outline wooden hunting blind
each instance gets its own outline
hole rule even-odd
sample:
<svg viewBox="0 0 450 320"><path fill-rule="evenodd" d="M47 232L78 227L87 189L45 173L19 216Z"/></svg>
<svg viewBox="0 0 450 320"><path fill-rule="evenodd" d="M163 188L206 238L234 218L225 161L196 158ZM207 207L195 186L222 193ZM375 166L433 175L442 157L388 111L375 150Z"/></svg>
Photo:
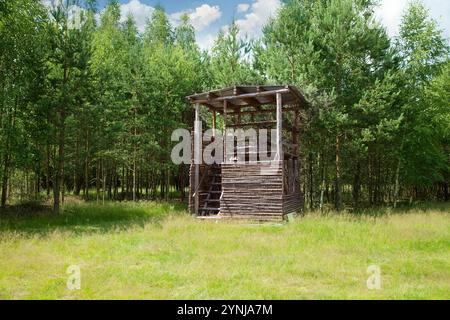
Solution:
<svg viewBox="0 0 450 320"><path fill-rule="evenodd" d="M206 143L193 142L192 161L190 167L190 187L189 206L191 213L200 217L241 218L255 220L269 220L280 221L286 219L288 214L298 212L302 206L302 197L299 185L299 164L298 160L299 148L298 140L300 111L309 105L301 91L292 86L262 86L236 86L189 96L188 101L195 106L195 115L194 136L201 136L201 112L204 118L206 110L212 113L212 141L219 139L226 140L229 131L241 129L246 130L251 128L259 133L266 128L268 145L266 149L258 140L258 144L251 144L247 140L243 146L234 141L232 145L223 142L223 160L209 165L193 159L201 159ZM223 135L219 135L217 125L220 121Z"/></svg>

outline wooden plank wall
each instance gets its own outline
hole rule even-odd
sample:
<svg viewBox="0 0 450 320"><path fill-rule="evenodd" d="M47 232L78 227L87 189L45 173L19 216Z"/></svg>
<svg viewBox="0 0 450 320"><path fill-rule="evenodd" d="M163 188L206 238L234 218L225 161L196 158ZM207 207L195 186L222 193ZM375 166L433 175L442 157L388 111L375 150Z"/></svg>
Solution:
<svg viewBox="0 0 450 320"><path fill-rule="evenodd" d="M298 159L294 167L292 158L288 160L279 161L277 166L270 166L266 163L259 162L255 164L240 164L234 163L222 164L222 185L223 195L220 206L220 216L224 218L260 220L269 221L280 221L284 219L287 214L299 211L303 205L303 198L299 186L298 173ZM193 195L194 191L195 165L191 163L190 173L189 211L193 214L195 204ZM198 191L199 193L206 192L209 187L210 182L207 176L202 182ZM206 169L206 165L200 165L200 180ZM199 197L199 207L203 207L205 197Z"/></svg>
<svg viewBox="0 0 450 320"><path fill-rule="evenodd" d="M284 183L283 206L283 213L286 214L292 213L299 212L303 205L303 199L300 188L299 183L299 170L298 159L291 159L287 160L284 160Z"/></svg>
<svg viewBox="0 0 450 320"><path fill-rule="evenodd" d="M299 193L295 193L288 195L283 195L283 213L286 214L298 212L302 207L302 203L303 203L302 199L302 195L298 192Z"/></svg>
<svg viewBox="0 0 450 320"><path fill-rule="evenodd" d="M282 220L284 215L298 211L302 208L303 202L303 198L299 188L289 194L283 194L283 179L281 167L272 169L266 168L268 174L261 174L261 169L264 165L257 164L253 165L245 164L226 164L222 166L222 189L224 193L221 202L221 217L244 218L262 220ZM194 214L194 201L193 194L194 190L191 186L189 194L189 211ZM199 189L199 192L205 192L209 184L208 178L205 178ZM191 164L190 177L190 182L192 187L194 184L194 174L195 166ZM199 202L199 207L204 206L204 197L200 197ZM200 165L200 175L201 177L205 169L205 165Z"/></svg>
<svg viewBox="0 0 450 320"><path fill-rule="evenodd" d="M274 220L281 221L283 218L283 182L282 161L279 166L270 166L262 163L254 164L222 164L222 186L223 194L220 207L220 216L227 218L239 218L263 220ZM260 170L264 168L264 173Z"/></svg>

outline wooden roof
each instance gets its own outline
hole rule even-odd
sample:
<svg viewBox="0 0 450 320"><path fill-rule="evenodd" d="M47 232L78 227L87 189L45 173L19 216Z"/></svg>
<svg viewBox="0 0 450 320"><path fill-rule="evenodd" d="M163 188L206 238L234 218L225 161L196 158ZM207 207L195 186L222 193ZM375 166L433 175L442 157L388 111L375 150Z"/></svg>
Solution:
<svg viewBox="0 0 450 320"><path fill-rule="evenodd" d="M309 104L300 90L293 86L285 85L260 85L258 86L234 86L193 95L186 97L191 104L201 104L219 112L223 110L223 103L224 99L228 102L227 106L231 108L237 108L254 106L258 107L258 106L276 103L276 94L279 93L282 95L282 99L283 105L290 105L297 106L300 108L306 108Z"/></svg>

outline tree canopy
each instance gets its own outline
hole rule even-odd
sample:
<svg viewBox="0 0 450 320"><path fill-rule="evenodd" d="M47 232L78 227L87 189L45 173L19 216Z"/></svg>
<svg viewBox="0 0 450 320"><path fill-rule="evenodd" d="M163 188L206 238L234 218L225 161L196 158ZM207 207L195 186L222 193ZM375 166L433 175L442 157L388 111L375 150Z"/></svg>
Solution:
<svg viewBox="0 0 450 320"><path fill-rule="evenodd" d="M412 0L403 14L399 35L391 39L373 13L378 2L363 0L287 0L265 27L261 39L243 38L235 21L220 32L210 52L200 50L188 15L184 14L176 26L172 25L164 9L158 6L148 20L144 32L140 33L132 16L121 17L119 1L110 1L99 14L95 1L53 1L51 7L34 0L0 1L0 157L1 205L23 200L52 198L55 213L68 193L99 201L183 197L188 180L187 168L170 163L171 133L175 128L192 128L194 113L184 98L190 94L231 85L260 84L291 84L303 89L312 107L302 112L302 128L300 133L301 187L310 209L332 205L338 209L371 205L428 199L449 200L450 162L449 45L438 25L421 2Z"/></svg>

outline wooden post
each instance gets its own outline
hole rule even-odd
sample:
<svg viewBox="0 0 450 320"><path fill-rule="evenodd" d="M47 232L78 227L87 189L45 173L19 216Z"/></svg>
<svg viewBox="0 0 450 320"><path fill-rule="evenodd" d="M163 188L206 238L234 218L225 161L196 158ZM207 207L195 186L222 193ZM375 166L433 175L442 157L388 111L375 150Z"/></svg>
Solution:
<svg viewBox="0 0 450 320"><path fill-rule="evenodd" d="M276 130L277 134L276 135L277 139L276 144L277 142L277 152L278 160L283 160L283 155L282 134L282 97L281 93L277 93L276 96L276 102L277 106L276 111Z"/></svg>
<svg viewBox="0 0 450 320"><path fill-rule="evenodd" d="M195 167L194 186L195 197L194 202L194 211L196 215L198 215L199 203L199 181L201 153L201 132L200 117L199 113L200 105L196 103L195 110L195 114L194 137L194 165Z"/></svg>
<svg viewBox="0 0 450 320"><path fill-rule="evenodd" d="M226 163L227 161L227 151L226 147L227 139L227 134L226 129L227 129L226 125L227 119L227 100L224 100L223 103L223 109L224 107L223 114L223 152L223 156L224 158L223 163Z"/></svg>
<svg viewBox="0 0 450 320"><path fill-rule="evenodd" d="M214 111L212 111L213 115L212 127L213 131L213 136L215 139L216 133L216 111L212 110Z"/></svg>
<svg viewBox="0 0 450 320"><path fill-rule="evenodd" d="M238 128L242 127L240 126L241 124L241 108L239 108L237 112L237 120Z"/></svg>
<svg viewBox="0 0 450 320"><path fill-rule="evenodd" d="M293 138L292 136L294 146L293 151L294 156L293 161L293 192L298 192L299 188L299 170L298 166L299 150L299 111L295 109L294 119L294 123L292 132Z"/></svg>

